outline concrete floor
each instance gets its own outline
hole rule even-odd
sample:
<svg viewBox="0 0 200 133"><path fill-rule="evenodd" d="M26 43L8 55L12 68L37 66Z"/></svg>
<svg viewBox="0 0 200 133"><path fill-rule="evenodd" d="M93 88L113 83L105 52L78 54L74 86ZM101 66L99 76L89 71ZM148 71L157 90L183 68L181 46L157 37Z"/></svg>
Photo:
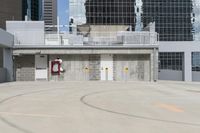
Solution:
<svg viewBox="0 0 200 133"><path fill-rule="evenodd" d="M0 84L0 132L5 133L200 133L200 83L168 82L161 81L157 83L141 82L21 82Z"/></svg>

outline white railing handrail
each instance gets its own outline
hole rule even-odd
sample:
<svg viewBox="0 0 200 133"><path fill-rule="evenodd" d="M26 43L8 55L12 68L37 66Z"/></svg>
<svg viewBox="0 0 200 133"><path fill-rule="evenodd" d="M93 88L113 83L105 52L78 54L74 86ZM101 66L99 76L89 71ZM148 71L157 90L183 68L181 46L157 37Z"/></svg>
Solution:
<svg viewBox="0 0 200 133"><path fill-rule="evenodd" d="M58 34L57 32L46 32L44 36L44 43L42 43L40 44L49 45L74 45L78 44L83 45L108 45L108 46L113 45L119 44L120 45L135 45L133 44L142 45L157 45L159 41L159 36L156 32L140 31L142 32L124 31L121 31L117 32L94 32L86 33L82 32L70 33L62 33ZM22 43L15 35L15 45L23 45L23 41ZM31 41L29 44L32 44ZM38 44L33 43L36 45ZM25 43L28 44L27 42Z"/></svg>

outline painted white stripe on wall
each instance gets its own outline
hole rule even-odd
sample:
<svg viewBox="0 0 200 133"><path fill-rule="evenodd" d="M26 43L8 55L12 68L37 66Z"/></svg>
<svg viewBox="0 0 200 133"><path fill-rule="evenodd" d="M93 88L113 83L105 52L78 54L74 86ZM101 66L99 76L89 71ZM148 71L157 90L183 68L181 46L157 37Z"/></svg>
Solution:
<svg viewBox="0 0 200 133"><path fill-rule="evenodd" d="M101 71L101 80L113 80L113 55L101 55L101 69L100 67Z"/></svg>

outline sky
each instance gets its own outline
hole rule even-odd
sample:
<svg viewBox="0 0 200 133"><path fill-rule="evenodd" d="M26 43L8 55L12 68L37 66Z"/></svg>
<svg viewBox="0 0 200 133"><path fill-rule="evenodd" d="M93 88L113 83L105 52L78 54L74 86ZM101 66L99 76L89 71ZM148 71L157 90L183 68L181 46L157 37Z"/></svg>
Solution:
<svg viewBox="0 0 200 133"><path fill-rule="evenodd" d="M60 19L60 25L67 25L68 23L68 4L69 0L58 0L58 15ZM64 30L65 31L69 28L61 28L62 32Z"/></svg>

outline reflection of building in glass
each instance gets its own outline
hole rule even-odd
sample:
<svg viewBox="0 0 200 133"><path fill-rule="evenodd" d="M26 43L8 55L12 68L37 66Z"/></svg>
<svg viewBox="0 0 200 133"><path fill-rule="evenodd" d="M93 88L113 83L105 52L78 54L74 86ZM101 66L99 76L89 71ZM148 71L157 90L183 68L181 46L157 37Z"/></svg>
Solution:
<svg viewBox="0 0 200 133"><path fill-rule="evenodd" d="M74 24L77 25L87 24L94 25L124 25L132 27L132 30L136 29L135 28L135 0L77 0L70 0L69 5L69 12L70 20L73 19Z"/></svg>
<svg viewBox="0 0 200 133"><path fill-rule="evenodd" d="M193 52L192 55L192 71L195 71L200 72L200 52Z"/></svg>
<svg viewBox="0 0 200 133"><path fill-rule="evenodd" d="M193 36L195 41L200 40L200 1L198 0L193 0L193 12L192 17L193 31Z"/></svg>
<svg viewBox="0 0 200 133"><path fill-rule="evenodd" d="M85 1L87 0L69 0L69 15L70 19L73 19L74 24L78 25L85 24L86 22L86 18L85 13L86 15L85 6Z"/></svg>
<svg viewBox="0 0 200 133"><path fill-rule="evenodd" d="M160 56L159 57L160 63L159 65L160 69L170 70L174 70L181 71L183 70L183 65L184 53L182 52L160 52Z"/></svg>
<svg viewBox="0 0 200 133"><path fill-rule="evenodd" d="M133 0L116 0L118 1L110 0L87 0L85 4L86 8L86 12L87 24L98 25L127 25L132 26L133 30L135 26L135 1Z"/></svg>
<svg viewBox="0 0 200 133"><path fill-rule="evenodd" d="M27 19L30 20L41 20L42 12L41 13L42 9L42 1L40 0L23 0L22 6L23 4L23 12L22 10L23 14L23 18L25 21L25 16L27 16Z"/></svg>
<svg viewBox="0 0 200 133"><path fill-rule="evenodd" d="M143 24L141 20L143 12L142 8L143 2L142 4L142 0L136 0L135 3L135 8L136 20L135 24L136 22L135 26L136 24L135 29L135 31L141 31L143 27Z"/></svg>
<svg viewBox="0 0 200 133"><path fill-rule="evenodd" d="M160 35L160 40L163 41L191 41L193 40L193 36L192 29L193 29L192 24L192 17L193 7L192 0L165 0L143 0L143 17L142 19L145 27L149 22L155 21L156 23L156 30Z"/></svg>
<svg viewBox="0 0 200 133"><path fill-rule="evenodd" d="M168 1L160 0L70 0L69 5L69 14L70 18L72 18L75 25L89 24L94 25L125 25L132 26L132 30L139 31L145 27L151 22L156 21L156 30L160 36L160 41L187 41L200 40L200 0L166 0Z"/></svg>

